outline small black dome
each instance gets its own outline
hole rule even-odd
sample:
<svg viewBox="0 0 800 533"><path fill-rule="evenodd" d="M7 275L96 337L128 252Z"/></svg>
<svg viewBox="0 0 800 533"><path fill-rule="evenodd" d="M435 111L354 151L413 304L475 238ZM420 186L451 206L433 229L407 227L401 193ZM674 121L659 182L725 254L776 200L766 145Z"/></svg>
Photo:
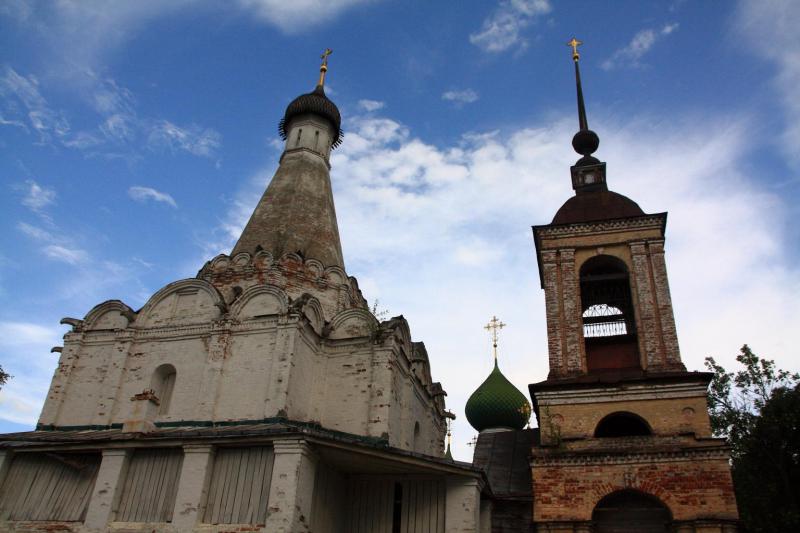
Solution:
<svg viewBox="0 0 800 533"><path fill-rule="evenodd" d="M323 117L329 120L334 128L334 132L332 146L335 148L340 144L343 136L341 129L341 115L336 105L325 95L324 89L320 84L312 92L298 96L287 107L284 115L279 124L279 133L282 139L286 140L287 136L287 128L292 118L299 115L306 114L315 114Z"/></svg>

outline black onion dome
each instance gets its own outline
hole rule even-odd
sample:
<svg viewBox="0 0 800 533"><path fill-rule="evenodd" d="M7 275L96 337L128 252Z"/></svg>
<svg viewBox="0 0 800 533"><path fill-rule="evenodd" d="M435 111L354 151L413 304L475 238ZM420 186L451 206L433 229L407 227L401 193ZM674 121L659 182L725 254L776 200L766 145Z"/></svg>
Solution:
<svg viewBox="0 0 800 533"><path fill-rule="evenodd" d="M279 123L279 133L282 139L286 141L287 135L287 128L291 120L298 115L307 114L313 114L324 117L330 121L334 129L332 145L335 148L341 144L343 134L341 130L341 115L336 105L325 95L324 88L320 85L318 85L312 92L298 96L287 107L284 116Z"/></svg>

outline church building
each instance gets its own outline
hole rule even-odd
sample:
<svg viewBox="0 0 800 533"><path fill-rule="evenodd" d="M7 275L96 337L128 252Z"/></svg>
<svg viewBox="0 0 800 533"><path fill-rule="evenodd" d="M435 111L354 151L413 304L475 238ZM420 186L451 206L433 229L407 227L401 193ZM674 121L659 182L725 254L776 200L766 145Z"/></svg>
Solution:
<svg viewBox="0 0 800 533"><path fill-rule="evenodd" d="M572 144L581 157L570 169L575 195L566 201L550 223L532 228L546 310L548 379L529 385L530 400L501 373L497 347L502 321L491 319L495 367L466 403L465 416L478 433L472 464L453 460L444 443L451 418L441 383L433 381L426 345L414 339L403 315L380 322L371 312L356 280L345 269L330 179L330 154L343 140L340 111L324 92L330 49L324 54L316 89L291 101L278 127L285 144L277 170L230 255L221 254L203 265L196 277L167 284L136 311L117 299L98 304L81 319L63 318L69 327L39 421L34 431L0 435L0 532L68 532L463 533L559 532L720 533L737 532L737 511L725 441L712 437L706 402L709 373L687 371L680 358L664 256L666 213L646 214L634 201L608 189L605 164L594 157L600 138L588 128L579 70L578 41L572 39L580 128ZM526 427L534 413L539 428Z"/></svg>
<svg viewBox="0 0 800 533"><path fill-rule="evenodd" d="M63 318L72 328L64 338L57 367L35 431L0 436L0 531L249 532L382 533L478 531L481 513L488 519L489 489L481 469L446 458L443 445L448 418L443 387L433 380L425 344L413 340L407 321L400 315L380 323L371 313L355 278L346 273L331 189L329 155L342 141L340 110L325 94L326 52L316 88L290 102L278 127L286 145L276 172L230 255L220 255L207 262L194 277L163 286L138 312L117 299L99 304L82 319Z"/></svg>
<svg viewBox="0 0 800 533"><path fill-rule="evenodd" d="M608 189L605 164L594 157L600 139L588 126L580 78L578 40L571 40L577 87L579 129L571 144L582 157L570 168L574 195L561 206L550 224L532 227L541 283L544 292L547 324L549 374L547 380L528 386L539 429L524 429L527 400L502 375L497 367L466 404L467 418L479 434L473 463L487 472L494 497L492 532L530 531L568 533L686 533L737 532L738 515L729 463L729 449L724 440L712 436L705 396L712 374L704 372L688 372L681 361L664 257L666 213L647 214L632 200Z"/></svg>

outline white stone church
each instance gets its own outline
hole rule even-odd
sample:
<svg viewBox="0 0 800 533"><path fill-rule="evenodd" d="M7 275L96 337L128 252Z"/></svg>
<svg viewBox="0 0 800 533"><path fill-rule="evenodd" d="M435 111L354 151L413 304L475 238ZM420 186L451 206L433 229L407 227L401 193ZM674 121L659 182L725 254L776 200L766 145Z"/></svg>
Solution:
<svg viewBox="0 0 800 533"><path fill-rule="evenodd" d="M317 88L291 102L279 127L286 142L279 167L230 256L221 254L205 264L195 278L176 281L161 289L137 312L117 299L99 304L82 319L63 318L72 328L66 337L36 431L0 436L0 531L174 531L221 532L225 531L381 533L478 531L489 510L486 476L480 469L445 457L444 442L447 418L443 386L432 380L425 345L414 341L402 315L380 323L371 313L354 277L345 272L331 188L329 154L341 141L339 109L324 94L324 63Z"/></svg>

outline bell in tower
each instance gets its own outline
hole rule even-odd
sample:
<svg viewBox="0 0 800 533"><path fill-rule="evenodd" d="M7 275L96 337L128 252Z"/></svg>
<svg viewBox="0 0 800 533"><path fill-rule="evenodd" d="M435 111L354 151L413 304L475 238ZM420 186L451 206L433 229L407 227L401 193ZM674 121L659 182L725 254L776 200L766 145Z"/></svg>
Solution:
<svg viewBox="0 0 800 533"><path fill-rule="evenodd" d="M570 169L574 193L556 213L551 223L533 227L541 285L545 295L549 367L548 380L529 385L541 438L532 448L533 516L537 531L653 532L736 531L738 517L729 465L729 450L724 440L712 437L705 396L712 374L686 371L680 356L664 255L667 213L646 214L635 201L608 189L605 164L593 156L599 145L599 136L588 127L581 80L577 39L570 41L576 76L579 128L571 143L581 157Z"/></svg>

